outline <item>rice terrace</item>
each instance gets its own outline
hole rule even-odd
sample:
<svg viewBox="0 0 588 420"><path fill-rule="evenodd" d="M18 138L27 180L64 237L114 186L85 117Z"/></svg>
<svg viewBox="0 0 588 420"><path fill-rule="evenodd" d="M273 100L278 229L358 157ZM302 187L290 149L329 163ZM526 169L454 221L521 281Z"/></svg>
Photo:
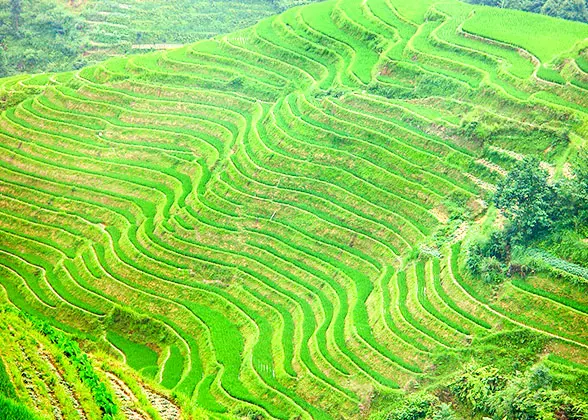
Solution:
<svg viewBox="0 0 588 420"><path fill-rule="evenodd" d="M547 1L543 14L452 0L331 0L292 2L275 14L264 8L253 26L224 23L215 29L193 28L206 37L191 43L142 38L145 45L186 44L149 52L139 45L129 54L118 51L99 63L57 72L11 72L0 80L0 419L376 419L380 420L453 419L588 419L588 23L552 16ZM24 26L14 15L28 0L0 0L1 18ZM128 0L119 11L96 16L119 16L142 2ZM561 4L575 4L588 17L585 1L562 0ZM253 16L246 0L231 8ZM134 16L110 29L143 22ZM74 1L62 7L91 7Z"/></svg>

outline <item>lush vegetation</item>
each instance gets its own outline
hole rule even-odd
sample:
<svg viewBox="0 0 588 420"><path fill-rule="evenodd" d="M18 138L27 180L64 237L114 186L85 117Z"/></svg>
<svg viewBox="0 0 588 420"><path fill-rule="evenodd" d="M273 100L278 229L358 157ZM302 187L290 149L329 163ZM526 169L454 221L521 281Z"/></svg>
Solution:
<svg viewBox="0 0 588 420"><path fill-rule="evenodd" d="M35 317L47 335L35 335L68 370L94 413L123 417L127 408L155 417L162 386L181 404L185 418L363 418L550 419L585 415L588 352L586 282L586 140L588 131L585 59L588 24L446 0L331 0L293 8L241 30L174 49L120 57L74 71L0 79L0 195L0 299ZM22 402L48 416L42 406L53 406L41 383L35 384L45 403ZM8 339L12 344L6 355L18 354L20 340ZM125 386L138 398L124 405ZM523 18L529 30L510 27ZM110 395L118 409L109 411Z"/></svg>
<svg viewBox="0 0 588 420"><path fill-rule="evenodd" d="M171 418L169 407L176 407L171 401L159 394L154 393L150 385L138 383L133 375L121 368L116 360L96 351L94 343L82 339L83 347L94 348L92 357L72 338L41 320L29 314L21 313L13 307L2 304L0 308L0 337L4 346L0 350L0 415L2 419L31 420L53 418L67 420L81 419L96 420L122 420L131 417L144 418L146 412L153 419ZM163 410L161 401L165 401L168 410Z"/></svg>
<svg viewBox="0 0 588 420"><path fill-rule="evenodd" d="M553 275L558 272L573 279L579 284L588 284L588 270L572 261L586 262L586 255L580 248L565 256L571 261L566 261L549 254L549 242L558 242L569 232L585 236L588 232L588 171L585 164L586 152L581 151L578 158L581 163L570 177L558 180L550 179L548 171L540 167L540 161L533 157L526 158L516 165L510 173L499 183L493 199L495 205L507 219L508 223L500 230L495 230L485 237L472 244L468 251L468 266L472 273L482 278L488 283L496 283L502 281L506 274L524 276L535 270L551 269ZM543 246L548 249L541 250L536 248Z"/></svg>
<svg viewBox="0 0 588 420"><path fill-rule="evenodd" d="M248 26L261 19L307 1L285 0L250 0L239 2L224 0L217 1L199 0L177 0L163 4L159 1L131 0L123 2L109 0L79 1L75 0L0 0L0 77L16 74L74 70L113 56L189 43Z"/></svg>
<svg viewBox="0 0 588 420"><path fill-rule="evenodd" d="M9 377L2 359L0 359L0 412L4 418L18 420L33 420L37 417L24 405L16 401L17 395L13 385Z"/></svg>
<svg viewBox="0 0 588 420"><path fill-rule="evenodd" d="M112 394L96 373L86 353L81 350L77 342L70 338L62 332L56 329L46 322L33 318L31 318L32 324L53 343L57 345L60 350L71 362L77 371L81 379L88 388L92 390L93 396L96 403L102 412L104 420L110 420L117 412L117 407Z"/></svg>
<svg viewBox="0 0 588 420"><path fill-rule="evenodd" d="M69 11L64 5L56 1L44 0L1 0L0 5L0 77L20 73L50 71L60 71L81 68L86 62L82 55L84 50L85 40L83 36L83 22Z"/></svg>
<svg viewBox="0 0 588 420"><path fill-rule="evenodd" d="M575 20L584 22L588 22L588 3L584 0L467 0L474 4L481 4L495 7L516 9L530 12L539 13L570 20Z"/></svg>

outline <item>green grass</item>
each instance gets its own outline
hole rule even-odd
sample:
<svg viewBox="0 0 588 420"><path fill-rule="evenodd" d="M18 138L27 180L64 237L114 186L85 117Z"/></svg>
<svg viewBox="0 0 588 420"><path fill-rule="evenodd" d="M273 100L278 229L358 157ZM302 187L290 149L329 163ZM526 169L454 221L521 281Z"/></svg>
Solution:
<svg viewBox="0 0 588 420"><path fill-rule="evenodd" d="M38 416L33 413L30 409L23 405L18 403L13 400L0 395L0 412L4 418L14 420L35 420L39 418Z"/></svg>
<svg viewBox="0 0 588 420"><path fill-rule="evenodd" d="M16 395L14 387L9 377L5 367L4 362L0 359L0 394L8 399L15 399Z"/></svg>
<svg viewBox="0 0 588 420"><path fill-rule="evenodd" d="M435 2L435 0L429 0L410 2L405 1L401 0L391 0L390 4L397 9L398 13L403 17L416 24L420 24L424 22L426 13L429 9Z"/></svg>
<svg viewBox="0 0 588 420"><path fill-rule="evenodd" d="M588 36L588 25L580 22L573 22L552 18L542 15L519 11L487 7L477 7L472 17L465 21L463 29L469 32L495 40L518 46L536 56L544 64L549 64L561 55L572 51L582 40ZM524 21L524 25L519 24Z"/></svg>
<svg viewBox="0 0 588 420"><path fill-rule="evenodd" d="M170 355L166 362L165 367L163 373L162 381L162 385L167 388L172 388L176 386L181 379L184 368L184 359L178 347L174 345L170 349Z"/></svg>
<svg viewBox="0 0 588 420"><path fill-rule="evenodd" d="M563 84L567 81L561 76L561 74L555 70L548 68L542 65L537 73L537 76L542 79L555 83Z"/></svg>
<svg viewBox="0 0 588 420"><path fill-rule="evenodd" d="M156 352L145 345L134 342L123 336L110 331L107 334L107 338L113 345L124 353L128 365L133 368L143 372L148 377L154 377L153 367L157 368L157 362L158 356Z"/></svg>

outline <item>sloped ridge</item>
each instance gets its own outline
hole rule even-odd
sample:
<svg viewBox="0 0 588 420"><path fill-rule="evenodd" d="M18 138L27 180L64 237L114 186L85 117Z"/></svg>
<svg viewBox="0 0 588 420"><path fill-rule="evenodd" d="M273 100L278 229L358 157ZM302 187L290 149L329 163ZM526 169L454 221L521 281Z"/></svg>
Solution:
<svg viewBox="0 0 588 420"><path fill-rule="evenodd" d="M562 73L562 83L547 83L538 77L539 62L517 46L464 33L463 25L475 7L456 3L417 5L414 10L396 9L392 0L336 0L295 8L246 30L172 50L117 59L70 74L48 77L42 91L7 105L0 120L0 282L8 300L23 309L100 339L111 353L140 370L144 376L184 397L186 404L212 414L258 412L271 418L358 418L369 405L373 392L403 388L434 371L432 352L468 347L473 339L507 328L527 328L549 337L582 358L588 349L586 330L556 328L552 318L526 314L512 302L530 299L547 313L553 308L577 327L588 320L577 304L550 299L548 291L511 288L508 299L488 302L459 270L460 241L468 224L454 225L447 215L449 201L475 212L480 199L505 174L499 163L482 159L476 122L506 128L487 141L503 149L507 140L535 135L551 143L586 126L586 91ZM101 328L116 307L130 308L157 321L164 341L145 340L131 331L103 336ZM457 239L432 248L431 236L441 228ZM150 391L144 397L174 414L176 410ZM24 79L4 81L1 92L14 92ZM528 153L533 147L512 141L511 152ZM129 402L123 404L136 419L146 415ZM116 387L122 399L126 388Z"/></svg>

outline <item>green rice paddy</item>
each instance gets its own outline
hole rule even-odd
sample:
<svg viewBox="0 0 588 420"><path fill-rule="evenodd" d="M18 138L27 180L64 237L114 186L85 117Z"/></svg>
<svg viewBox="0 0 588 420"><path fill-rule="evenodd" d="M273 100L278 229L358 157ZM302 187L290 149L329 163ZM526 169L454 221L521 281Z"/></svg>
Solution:
<svg viewBox="0 0 588 420"><path fill-rule="evenodd" d="M101 345L101 349L143 374L144 379L174 392L186 407L215 419L250 410L271 418L360 418L374 395L400 392L412 383L427 385L451 365L439 365L438 353L453 353L501 330L529 329L553 342L553 359L584 366L588 353L586 301L572 292L559 298L557 280L510 283L495 294L463 272L461 245L465 232L484 214L479 208L501 176L479 157L492 144L503 152L484 155L497 167L505 163L499 153L537 153L551 147L541 158L552 164L563 151L555 139L562 129L586 139L588 94L575 80L588 81L584 71L562 71L565 66L586 61L579 51L588 36L588 25L524 14L528 29L515 24L523 12L477 7L456 2L381 0L331 0L288 10L247 29L166 51L115 59L71 73L0 78L0 290L13 305ZM109 314L117 307L132 309L162 328L145 340L143 324L104 332ZM491 133L483 147L477 140L482 123ZM478 132L467 123L479 121ZM538 27L549 39L535 35Z"/></svg>

